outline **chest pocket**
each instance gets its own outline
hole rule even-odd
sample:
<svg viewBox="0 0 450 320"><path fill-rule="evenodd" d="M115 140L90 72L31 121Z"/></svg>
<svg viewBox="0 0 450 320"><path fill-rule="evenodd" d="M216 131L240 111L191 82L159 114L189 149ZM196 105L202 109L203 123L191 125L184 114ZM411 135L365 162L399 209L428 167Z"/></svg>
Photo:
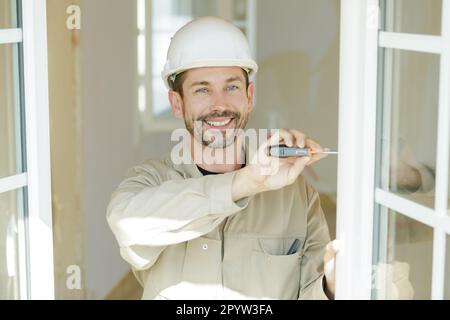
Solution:
<svg viewBox="0 0 450 320"><path fill-rule="evenodd" d="M249 290L251 295L258 298L281 299L297 299L300 286L300 268L302 256L302 249L304 238L298 238L300 242L296 252L288 255L287 252L296 238L288 237L290 238L262 238L258 239L260 249L252 250L248 268Z"/></svg>

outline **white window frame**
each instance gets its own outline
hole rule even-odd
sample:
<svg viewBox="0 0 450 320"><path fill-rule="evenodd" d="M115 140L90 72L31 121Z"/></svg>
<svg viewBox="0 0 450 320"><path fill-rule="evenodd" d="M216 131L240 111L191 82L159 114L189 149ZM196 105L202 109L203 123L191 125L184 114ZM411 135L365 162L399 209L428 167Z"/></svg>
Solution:
<svg viewBox="0 0 450 320"><path fill-rule="evenodd" d="M25 119L26 153L27 172L0 179L0 192L7 192L26 187L27 193L26 201L28 210L24 216L19 216L19 263L20 299L54 299L53 245L51 199L50 154L49 123L48 90L47 48L46 0L22 0L21 6L22 12L22 28L0 30L0 45L8 43L23 43L23 83Z"/></svg>
<svg viewBox="0 0 450 320"><path fill-rule="evenodd" d="M341 0L340 76L338 162L337 213L336 235L341 245L341 250L337 258L336 291L336 299L370 299L372 258L373 208L373 191L375 168L375 157L377 76L378 0Z"/></svg>
<svg viewBox="0 0 450 320"><path fill-rule="evenodd" d="M152 16L151 5L145 5L145 22L143 23L138 21L138 36L145 36L145 40L139 45L145 45L145 50L140 52L146 52L145 57L145 77L138 76L138 89L137 96L139 117L144 131L153 132L168 132L184 126L182 121L173 117L169 118L156 117L153 111L152 88L153 76L151 51L152 53ZM245 27L250 47L253 54L255 54L256 50L257 6L257 0L246 0L246 16ZM231 9L230 5L232 4L230 0L218 0L218 11L226 18L231 15ZM142 57L138 57L138 64ZM157 81L163 81L160 77ZM145 4L150 3L147 0ZM145 90L140 89L142 86ZM140 54L138 48L138 56ZM140 14L138 10L138 15Z"/></svg>
<svg viewBox="0 0 450 320"><path fill-rule="evenodd" d="M446 235L450 233L450 217L448 213L449 144L450 134L450 0L442 0L442 28L440 36L423 35L379 31L379 0L341 0L341 35L339 139L337 215L337 237L341 243L341 250L337 259L336 299L370 299L373 279L372 264L374 205L379 204L433 228L434 232L433 247L432 286L432 299L444 299L444 290L446 247ZM440 74L437 154L435 208L429 208L379 188L375 188L375 152L377 96L377 59L379 47L440 54Z"/></svg>

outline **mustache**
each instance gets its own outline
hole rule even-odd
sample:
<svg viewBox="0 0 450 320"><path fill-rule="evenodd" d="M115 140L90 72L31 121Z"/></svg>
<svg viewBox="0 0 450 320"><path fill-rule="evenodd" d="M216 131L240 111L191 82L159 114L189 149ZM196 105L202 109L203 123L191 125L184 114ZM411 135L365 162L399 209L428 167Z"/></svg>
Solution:
<svg viewBox="0 0 450 320"><path fill-rule="evenodd" d="M229 117L234 119L239 120L241 116L241 114L237 112L226 110L224 111L214 111L205 115L203 115L197 118L196 121L203 121L209 118Z"/></svg>

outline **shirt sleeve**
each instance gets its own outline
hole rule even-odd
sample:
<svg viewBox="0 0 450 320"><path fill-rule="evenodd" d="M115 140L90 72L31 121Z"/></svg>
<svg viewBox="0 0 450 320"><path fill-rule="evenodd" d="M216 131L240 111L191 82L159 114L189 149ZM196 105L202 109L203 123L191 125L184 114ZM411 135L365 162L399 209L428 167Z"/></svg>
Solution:
<svg viewBox="0 0 450 320"><path fill-rule="evenodd" d="M435 174L433 170L427 166L425 165L416 166L421 178L421 185L419 191L422 192L429 192L433 190L435 186Z"/></svg>
<svg viewBox="0 0 450 320"><path fill-rule="evenodd" d="M150 165L134 167L126 179L119 186L112 196L107 209L107 221L119 244L122 257L137 270L143 270L153 265L165 247L190 240L201 236L211 231L227 217L245 208L249 202L247 197L236 202L232 201L232 182L236 172L185 179L181 177L161 182L158 174Z"/></svg>
<svg viewBox="0 0 450 320"><path fill-rule="evenodd" d="M318 192L306 184L308 202L307 225L307 233L301 263L301 281L300 286L299 299L304 300L324 300L328 298L324 291L323 284L324 280L323 265L323 259L326 246L330 240L329 231L325 217L320 205L320 200Z"/></svg>

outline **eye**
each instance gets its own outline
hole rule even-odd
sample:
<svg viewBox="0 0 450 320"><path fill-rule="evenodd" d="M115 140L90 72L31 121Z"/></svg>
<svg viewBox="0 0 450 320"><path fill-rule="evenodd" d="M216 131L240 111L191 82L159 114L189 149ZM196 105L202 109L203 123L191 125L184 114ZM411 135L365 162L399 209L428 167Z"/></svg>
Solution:
<svg viewBox="0 0 450 320"><path fill-rule="evenodd" d="M235 91L239 89L239 87L235 85L231 85L227 87L227 90L230 91Z"/></svg>
<svg viewBox="0 0 450 320"><path fill-rule="evenodd" d="M206 93L208 92L208 88L204 87L202 88L198 88L200 89L195 90L195 93Z"/></svg>

